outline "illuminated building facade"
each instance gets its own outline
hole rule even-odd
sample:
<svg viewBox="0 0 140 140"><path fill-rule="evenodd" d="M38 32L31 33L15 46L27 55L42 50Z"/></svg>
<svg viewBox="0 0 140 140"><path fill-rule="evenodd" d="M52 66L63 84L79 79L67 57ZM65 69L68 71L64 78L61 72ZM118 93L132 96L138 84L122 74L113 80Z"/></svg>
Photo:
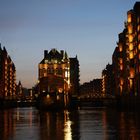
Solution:
<svg viewBox="0 0 140 140"><path fill-rule="evenodd" d="M133 9L127 12L127 20L125 23L125 28L123 32L119 34L119 40L117 44L117 46L113 54L112 61L113 59L113 66L115 78L115 90L116 94L121 95L121 96L124 95L137 96L140 92L140 2L136 2Z"/></svg>
<svg viewBox="0 0 140 140"><path fill-rule="evenodd" d="M50 93L68 93L70 89L70 60L67 54L67 53L62 50L59 53L56 49L52 49L49 53L46 49L44 52L44 58L39 64L39 79L38 77L39 83L39 92L41 93L45 92Z"/></svg>
<svg viewBox="0 0 140 140"><path fill-rule="evenodd" d="M61 50L60 53L57 49L53 49L48 52L48 50L45 50L44 52L44 56L43 60L39 63L38 67L39 71L38 79L38 83L36 87L37 91L38 101L38 105L37 105L40 109L44 108L45 109L56 109L71 106L71 102L74 96L76 98L79 91L79 62L77 58L78 57L73 58L69 58L66 51Z"/></svg>
<svg viewBox="0 0 140 140"><path fill-rule="evenodd" d="M16 71L15 66L13 62L8 54L6 49L5 48L4 46L2 50L1 46L0 44L0 99L14 99L16 94Z"/></svg>

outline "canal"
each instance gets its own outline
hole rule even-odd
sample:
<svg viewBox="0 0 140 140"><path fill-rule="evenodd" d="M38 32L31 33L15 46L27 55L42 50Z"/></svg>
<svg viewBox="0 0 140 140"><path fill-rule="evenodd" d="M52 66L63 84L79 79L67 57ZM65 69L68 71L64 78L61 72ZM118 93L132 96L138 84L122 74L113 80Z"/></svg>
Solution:
<svg viewBox="0 0 140 140"><path fill-rule="evenodd" d="M0 139L3 140L125 140L129 139L132 140L136 140L140 139L140 114L136 113L129 112L121 112L104 108L85 108L77 110L72 111L50 112L42 112L33 107L27 108L16 108L4 110L0 110Z"/></svg>

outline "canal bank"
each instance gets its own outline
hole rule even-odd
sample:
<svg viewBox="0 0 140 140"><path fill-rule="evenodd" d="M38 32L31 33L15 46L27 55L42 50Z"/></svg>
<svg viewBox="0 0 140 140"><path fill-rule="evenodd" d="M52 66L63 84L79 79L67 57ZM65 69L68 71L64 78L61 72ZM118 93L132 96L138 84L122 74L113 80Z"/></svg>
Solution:
<svg viewBox="0 0 140 140"><path fill-rule="evenodd" d="M0 109L14 108L21 107L29 107L34 106L35 108L36 104L36 101L35 100L31 101L25 101L27 100L23 101L11 100L0 100Z"/></svg>

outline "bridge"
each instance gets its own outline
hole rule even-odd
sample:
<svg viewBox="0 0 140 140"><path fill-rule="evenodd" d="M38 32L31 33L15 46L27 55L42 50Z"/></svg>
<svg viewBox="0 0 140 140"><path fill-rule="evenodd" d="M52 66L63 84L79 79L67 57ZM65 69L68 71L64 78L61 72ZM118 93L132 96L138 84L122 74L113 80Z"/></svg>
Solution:
<svg viewBox="0 0 140 140"><path fill-rule="evenodd" d="M93 106L97 107L100 106L98 107L106 106L115 105L116 104L116 100L115 96L109 95L105 95L107 96L96 94L98 95L94 94L95 95L91 94L87 94L85 95L79 96L78 98L78 102L79 106L82 106L80 107L85 106Z"/></svg>

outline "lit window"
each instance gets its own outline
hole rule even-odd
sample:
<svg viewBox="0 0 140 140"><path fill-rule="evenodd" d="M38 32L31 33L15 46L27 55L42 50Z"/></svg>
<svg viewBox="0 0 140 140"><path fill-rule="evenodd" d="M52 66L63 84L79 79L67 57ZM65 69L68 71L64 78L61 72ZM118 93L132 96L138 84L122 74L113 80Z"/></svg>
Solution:
<svg viewBox="0 0 140 140"><path fill-rule="evenodd" d="M57 100L60 100L60 98L58 94L57 96Z"/></svg>
<svg viewBox="0 0 140 140"><path fill-rule="evenodd" d="M130 88L132 88L133 84L133 83L132 79L129 80L130 84Z"/></svg>
<svg viewBox="0 0 140 140"><path fill-rule="evenodd" d="M119 46L119 51L122 52L122 45Z"/></svg>
<svg viewBox="0 0 140 140"><path fill-rule="evenodd" d="M128 23L132 22L132 16L130 12L127 16L127 21Z"/></svg>
<svg viewBox="0 0 140 140"><path fill-rule="evenodd" d="M65 71L65 77L68 77L68 73L69 72Z"/></svg>
<svg viewBox="0 0 140 140"><path fill-rule="evenodd" d="M133 31L133 27L134 26L130 25L128 27L128 32L130 35Z"/></svg>
<svg viewBox="0 0 140 140"><path fill-rule="evenodd" d="M138 48L140 51L140 45L139 43Z"/></svg>
<svg viewBox="0 0 140 140"><path fill-rule="evenodd" d="M130 51L133 50L133 44L131 42L129 45L129 49Z"/></svg>
<svg viewBox="0 0 140 140"><path fill-rule="evenodd" d="M58 90L59 93L62 93L63 91L62 87L61 89L60 87Z"/></svg>
<svg viewBox="0 0 140 140"><path fill-rule="evenodd" d="M122 85L120 85L120 91L122 94L122 89L123 89Z"/></svg>
<svg viewBox="0 0 140 140"><path fill-rule="evenodd" d="M123 85L123 79L121 77L120 81L120 85Z"/></svg>
<svg viewBox="0 0 140 140"><path fill-rule="evenodd" d="M129 58L132 59L134 58L133 52L130 52L129 54Z"/></svg>
<svg viewBox="0 0 140 140"><path fill-rule="evenodd" d="M123 70L123 65L120 65L120 70Z"/></svg>
<svg viewBox="0 0 140 140"><path fill-rule="evenodd" d="M127 22L130 23L132 19L131 20L131 15L129 14L127 18Z"/></svg>
<svg viewBox="0 0 140 140"><path fill-rule="evenodd" d="M48 76L47 75L47 73L44 73L44 77Z"/></svg>
<svg viewBox="0 0 140 140"><path fill-rule="evenodd" d="M140 25L138 25L137 30L140 31Z"/></svg>
<svg viewBox="0 0 140 140"><path fill-rule="evenodd" d="M121 57L120 62L121 65L123 63L123 59Z"/></svg>
<svg viewBox="0 0 140 140"><path fill-rule="evenodd" d="M48 94L46 96L48 100L50 97L50 95Z"/></svg>
<svg viewBox="0 0 140 140"><path fill-rule="evenodd" d="M130 78L134 78L134 73L135 75L134 70L132 67L130 70Z"/></svg>
<svg viewBox="0 0 140 140"><path fill-rule="evenodd" d="M133 36L131 35L129 35L129 42L132 42L133 40Z"/></svg>

